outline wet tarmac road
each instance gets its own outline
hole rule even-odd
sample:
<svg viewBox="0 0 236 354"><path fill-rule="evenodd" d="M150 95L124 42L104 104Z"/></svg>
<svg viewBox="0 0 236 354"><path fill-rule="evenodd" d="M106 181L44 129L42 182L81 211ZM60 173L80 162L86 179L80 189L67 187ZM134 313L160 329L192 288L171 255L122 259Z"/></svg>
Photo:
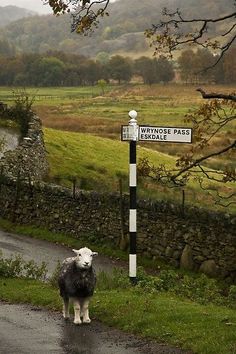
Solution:
<svg viewBox="0 0 236 354"><path fill-rule="evenodd" d="M185 353L179 349L164 346L141 339L106 326L94 320L90 325L75 326L72 321L65 321L58 313L54 313L38 308L27 305L17 305L0 302L0 354L49 354L53 353L62 354L147 354L180 354Z"/></svg>
<svg viewBox="0 0 236 354"><path fill-rule="evenodd" d="M178 354L189 353L180 349L167 346L160 345L154 342L150 342L114 329L107 326L95 320L89 325L74 326L72 318L68 321L64 320L61 314L48 311L28 305L19 305L0 302L0 354L48 354L52 353L65 354L147 354ZM45 261L48 264L49 274L54 270L58 260L60 261L69 256L73 255L72 251L62 246L24 236L4 232L0 230L0 247L5 258L13 254L21 254L25 260L33 259L37 262ZM95 265L97 271L103 270L108 271L118 264L100 255L96 258Z"/></svg>
<svg viewBox="0 0 236 354"><path fill-rule="evenodd" d="M12 255L19 254L27 261L34 259L36 263L40 264L43 262L47 262L48 276L52 274L56 267L58 261L62 262L65 258L75 256L74 252L70 249L61 245L41 240L34 239L30 237L14 234L6 232L0 230L0 249L3 253L3 257L9 257ZM97 272L101 271L105 271L110 272L114 267L119 266L117 262L101 255L98 255L98 257L94 258L94 266ZM96 249L92 250L96 252Z"/></svg>

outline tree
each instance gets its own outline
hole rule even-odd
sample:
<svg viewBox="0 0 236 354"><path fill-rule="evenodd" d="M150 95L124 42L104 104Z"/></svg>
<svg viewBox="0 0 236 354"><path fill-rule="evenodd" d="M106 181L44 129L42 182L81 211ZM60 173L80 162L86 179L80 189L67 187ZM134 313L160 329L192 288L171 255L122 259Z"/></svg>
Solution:
<svg viewBox="0 0 236 354"><path fill-rule="evenodd" d="M9 86L13 85L16 74L17 76L23 69L23 64L20 58L15 57L11 58L1 58L0 56L0 83L3 85L9 85Z"/></svg>
<svg viewBox="0 0 236 354"><path fill-rule="evenodd" d="M197 90L201 93L203 99L210 100L201 106L195 113L191 113L186 119L193 125L195 141L190 151L178 159L174 171L169 171L163 166L154 167L144 160L140 170L158 181L173 186L184 186L192 175L199 176L200 171L208 180L215 180L223 183L230 182L236 182L236 167L229 164L219 171L207 167L207 163L214 157L230 155L236 158L236 133L226 134L228 126L229 132L236 120L236 93L228 94L211 92L207 93L201 88ZM179 9L170 11L166 8L163 9L163 17L157 24L153 24L146 32L146 36L151 40L156 55L171 57L176 49L185 49L189 45L211 50L215 55L215 60L209 63L206 57L203 61L204 69L201 65L201 70L206 70L215 66L225 58L224 67L226 71L226 81L230 77L227 59L225 59L229 49L233 50L236 37L236 2L232 0L224 4L222 15L216 16L206 1L206 16L198 16L199 4L195 7L196 13L189 17ZM73 16L73 29L80 33L86 33L93 25L97 26L99 17L103 17L106 13L109 0L92 1L88 0L66 0L48 0L50 4L56 14L70 10L72 4L80 6ZM215 190L216 202L226 206L236 202L235 188L230 192L222 194ZM220 133L224 135L224 144L214 144L214 138ZM197 177L202 188L207 188L199 177ZM210 189L208 193L213 193Z"/></svg>
<svg viewBox="0 0 236 354"><path fill-rule="evenodd" d="M109 60L110 60L110 56L109 53L102 51L104 52L99 52L96 56L96 62L97 60L100 64L104 65L108 64Z"/></svg>
<svg viewBox="0 0 236 354"><path fill-rule="evenodd" d="M154 59L158 82L162 82L166 83L172 80L174 80L173 79L175 75L173 67L173 64L164 57L160 57L158 60Z"/></svg>
<svg viewBox="0 0 236 354"><path fill-rule="evenodd" d="M31 68L31 79L33 83L37 86L61 86L63 81L64 75L65 66L63 62L59 59L54 57L44 57L40 58L34 62Z"/></svg>
<svg viewBox="0 0 236 354"><path fill-rule="evenodd" d="M156 77L156 72L153 59L148 58L148 57L143 56L135 60L135 65L134 65L136 73L141 76L142 76L143 80L144 83L150 85L156 82L157 82Z"/></svg>
<svg viewBox="0 0 236 354"><path fill-rule="evenodd" d="M14 46L9 43L8 41L3 38L0 38L0 56L10 57L11 56L15 55L15 50Z"/></svg>
<svg viewBox="0 0 236 354"><path fill-rule="evenodd" d="M179 66L181 78L184 82L189 83L206 83L219 82L224 83L223 75L223 71L222 62L216 66L212 67L207 70L204 70L206 63L209 65L213 64L215 59L214 55L207 49L198 49L195 53L192 49L188 49L182 51L177 61Z"/></svg>
<svg viewBox="0 0 236 354"><path fill-rule="evenodd" d="M119 55L115 55L110 59L109 64L110 77L115 80L119 80L118 81L120 85L121 81L129 82L132 76L132 68L130 59L126 58L123 57Z"/></svg>
<svg viewBox="0 0 236 354"><path fill-rule="evenodd" d="M235 83L236 81L236 47L231 47L224 59L223 64L224 73L225 83Z"/></svg>
<svg viewBox="0 0 236 354"><path fill-rule="evenodd" d="M92 60L86 60L84 63L79 66L80 74L81 72L82 84L85 85L94 85L101 77L101 68L100 64Z"/></svg>
<svg viewBox="0 0 236 354"><path fill-rule="evenodd" d="M199 182L201 188L207 191L217 205L228 206L236 203L236 194L235 187L231 186L218 189L209 185L209 181L220 182L224 184L228 182L236 183L236 167L235 163L226 161L235 161L236 155L236 147L235 130L230 131L235 127L236 94L230 94L206 93L203 89L198 89L204 99L211 100L205 104L202 104L196 111L187 115L185 120L193 127L194 135L194 141L189 150L177 159L176 166L174 169L169 169L164 166L154 166L150 164L147 158L142 160L139 166L140 175L148 177L164 185L171 187L179 187L183 188L192 176ZM212 166L216 157L220 157L227 162L222 165L221 169L213 169ZM224 135L222 136L222 130Z"/></svg>
<svg viewBox="0 0 236 354"><path fill-rule="evenodd" d="M167 60L167 59L162 57L157 60L156 58L152 59L144 56L139 58L135 61L135 65L134 65L136 73L141 76L142 76L144 83L151 85L151 84L155 83L162 82L166 83L170 81L174 78L174 72L172 63Z"/></svg>
<svg viewBox="0 0 236 354"><path fill-rule="evenodd" d="M194 54L193 50L189 49L184 51L183 51L178 59L178 62L180 71L180 75L182 80L187 83L192 83L194 79L193 64Z"/></svg>
<svg viewBox="0 0 236 354"><path fill-rule="evenodd" d="M177 160L175 171L168 171L163 167L150 167L148 163L142 167L146 169L147 173L156 179L165 183L178 186L186 184L191 175L197 176L201 187L205 189L209 188L203 185L203 179L199 177L200 173L208 180L212 180L224 183L229 182L236 182L236 170L234 165L230 164L226 164L222 170L213 170L206 165L215 157L220 157L225 158L230 155L232 160L236 153L236 138L235 134L227 134L227 128L235 127L236 116L235 112L236 106L236 94L211 93L207 93L201 88L197 90L202 94L202 98L210 101L201 106L196 112L188 115L187 120L193 125L195 140L191 149ZM214 67L224 59L227 67L226 54L233 48L236 37L235 8L236 4L233 0L228 6L228 12L221 16L215 17L211 15L211 9L209 9L209 14L202 18L197 17L188 18L183 15L179 9L175 11L169 11L165 8L163 12L165 19L161 21L146 32L147 37L152 38L152 43L155 47L155 53L164 55L163 53L172 58L173 50L185 48L187 44L217 52L214 60L209 60L209 55L203 59L198 71L202 72ZM226 206L232 204L236 204L236 193L235 188L231 188L224 193L217 191L208 190L209 193L214 196L216 203ZM224 137L219 145L215 143L215 138L221 133ZM214 24L214 31L211 32L212 26ZM219 42L215 39L218 34Z"/></svg>

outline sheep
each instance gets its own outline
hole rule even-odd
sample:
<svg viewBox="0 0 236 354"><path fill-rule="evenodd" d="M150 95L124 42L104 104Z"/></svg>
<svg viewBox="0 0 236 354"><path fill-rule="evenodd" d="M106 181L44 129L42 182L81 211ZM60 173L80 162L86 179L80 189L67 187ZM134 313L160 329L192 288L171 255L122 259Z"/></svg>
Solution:
<svg viewBox="0 0 236 354"><path fill-rule="evenodd" d="M89 302L94 292L95 287L96 283L96 274L92 264L93 257L97 255L97 252L93 252L86 247L77 250L73 249L77 256L68 258L63 261L58 280L58 283L60 291L60 295L63 299L63 317L68 320L69 316L69 305L70 299L73 303L74 307L74 324L89 323L91 322L89 315Z"/></svg>

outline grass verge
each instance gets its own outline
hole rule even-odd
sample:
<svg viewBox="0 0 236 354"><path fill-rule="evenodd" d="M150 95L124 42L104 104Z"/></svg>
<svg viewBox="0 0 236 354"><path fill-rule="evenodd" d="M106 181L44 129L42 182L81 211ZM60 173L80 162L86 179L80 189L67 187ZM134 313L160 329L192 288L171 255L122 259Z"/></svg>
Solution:
<svg viewBox="0 0 236 354"><path fill-rule="evenodd" d="M197 304L188 300L184 300L167 293L144 293L128 285L127 288L117 289L101 290L98 288L91 303L91 316L103 322L129 332L157 340L157 341L170 344L192 350L196 353L203 354L224 354L235 353L236 349L236 313L231 309L210 304L206 305ZM57 290L48 284L42 283L37 280L0 278L0 298L5 301L20 303L29 303L39 306L43 306L49 309L57 311L61 309L61 301Z"/></svg>
<svg viewBox="0 0 236 354"><path fill-rule="evenodd" d="M123 186L124 192L128 192L128 145L123 142L117 141L88 134L68 132L50 129L44 129L44 136L50 168L50 180L72 188L72 179L76 179L77 188L88 190L94 189L94 185L96 185L96 191L103 192L118 192L119 188L119 178L123 178ZM138 198L143 199L168 200L181 204L182 202L182 188L169 188L149 179L144 179L139 176L138 187ZM220 207L215 205L206 191L202 190L194 178L191 178L185 189L185 197L187 205L193 204L208 209L220 209ZM138 146L138 163L144 158L148 158L150 164L155 166L162 165L169 169L174 168L175 164L175 158L166 154ZM221 184L214 181L209 182L203 175L204 185L219 191L223 188L226 190L233 191L233 183ZM228 209L233 212L235 208L233 205Z"/></svg>

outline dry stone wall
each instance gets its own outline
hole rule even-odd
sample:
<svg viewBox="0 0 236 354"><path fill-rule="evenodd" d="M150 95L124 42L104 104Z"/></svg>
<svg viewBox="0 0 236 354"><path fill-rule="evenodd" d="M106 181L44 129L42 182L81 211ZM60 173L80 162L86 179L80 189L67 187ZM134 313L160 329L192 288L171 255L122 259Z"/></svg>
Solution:
<svg viewBox="0 0 236 354"><path fill-rule="evenodd" d="M46 152L44 144L42 126L41 121L37 115L33 115L29 123L29 127L27 136L23 138L21 142L18 147L14 150L5 152L4 156L0 160L0 169L4 174L15 178L20 175L22 179L23 178L29 178L32 180L37 180L41 179L47 175L49 167L46 156Z"/></svg>
<svg viewBox="0 0 236 354"><path fill-rule="evenodd" d="M78 238L84 235L92 241L109 244L116 248L120 240L121 230L120 200L117 194L99 194L95 192L80 191L73 197L69 189L55 185L44 183L41 179L48 169L40 121L35 115L28 135L32 140L26 139L20 147L20 154L17 149L12 153L7 153L0 163L7 172L0 180L0 216L24 224L33 224L54 231L66 233ZM160 258L175 266L203 272L212 276L220 276L228 281L236 283L236 216L210 212L195 208L188 208L183 216L180 206L168 203L163 201L154 203L140 200L137 205L138 215L138 254L156 258ZM17 170L16 165L19 160L19 154L24 157L22 168L27 176L29 172L35 177L31 179L24 178L16 179ZM128 196L124 196L124 219L128 221ZM128 227L126 223L125 231L128 235Z"/></svg>

